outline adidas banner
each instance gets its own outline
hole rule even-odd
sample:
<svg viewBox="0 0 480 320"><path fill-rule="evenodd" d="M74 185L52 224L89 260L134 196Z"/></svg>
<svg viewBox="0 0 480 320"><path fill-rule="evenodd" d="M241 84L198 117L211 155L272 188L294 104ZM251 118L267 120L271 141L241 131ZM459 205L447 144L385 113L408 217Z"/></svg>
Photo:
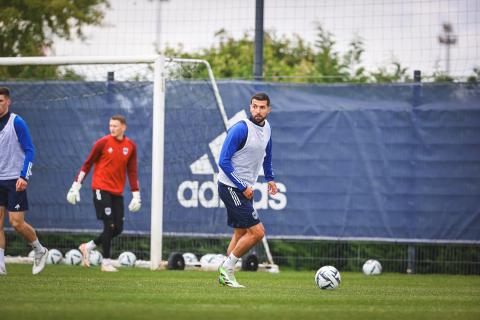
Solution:
<svg viewBox="0 0 480 320"><path fill-rule="evenodd" d="M273 166L279 191L275 196L269 195L262 172L255 187L255 207L270 237L301 238L480 243L480 87L460 84L356 85L302 85L249 82L220 82L219 86L230 124L248 116L249 99L255 92L264 91L271 95L272 111L269 118L272 128L273 150ZM12 93L11 110L26 120L36 147L36 156L28 189L30 209L26 219L39 229L84 231L101 229L102 225L96 218L93 205L90 173L81 191L82 201L76 206L69 205L65 199L68 189L95 141L108 133L108 121L112 114L124 114L127 119L127 136L136 142L138 150L139 178L142 197L142 210L136 214L125 213L125 228L127 232L146 233L150 231L152 116L152 83L126 82L111 83L81 82L48 83L8 83ZM226 211L219 199L216 183L218 157L226 131L210 86L205 82L176 82L167 83L165 129L164 233L211 235L231 233L226 223ZM125 205L129 203L131 195L127 181L125 188Z"/></svg>

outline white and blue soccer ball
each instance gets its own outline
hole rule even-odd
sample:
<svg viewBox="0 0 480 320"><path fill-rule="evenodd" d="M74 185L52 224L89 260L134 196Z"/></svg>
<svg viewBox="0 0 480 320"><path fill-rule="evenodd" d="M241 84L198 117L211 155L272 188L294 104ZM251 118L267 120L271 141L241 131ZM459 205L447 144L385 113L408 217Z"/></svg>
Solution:
<svg viewBox="0 0 480 320"><path fill-rule="evenodd" d="M199 261L196 255L192 253L188 252L187 252L183 254L183 257L186 264L194 264L199 262Z"/></svg>
<svg viewBox="0 0 480 320"><path fill-rule="evenodd" d="M89 261L91 266L98 266L102 263L103 257L101 253L99 251L95 250L91 250L89 256Z"/></svg>
<svg viewBox="0 0 480 320"><path fill-rule="evenodd" d="M49 250L47 258L47 264L59 264L61 263L63 259L63 255L62 254L59 250L55 249L49 249Z"/></svg>
<svg viewBox="0 0 480 320"><path fill-rule="evenodd" d="M337 288L341 282L341 276L339 272L335 267L331 266L323 266L316 272L315 277L315 281L317 285L320 289L328 290L332 290Z"/></svg>
<svg viewBox="0 0 480 320"><path fill-rule="evenodd" d="M364 274L367 275L380 275L382 272L382 267L379 261L378 261L374 259L368 259L363 265L362 269Z"/></svg>
<svg viewBox="0 0 480 320"><path fill-rule="evenodd" d="M72 249L66 253L65 256L64 262L68 265L79 265L82 261L82 255L79 250L76 249Z"/></svg>
<svg viewBox="0 0 480 320"><path fill-rule="evenodd" d="M200 263L202 267L206 270L217 270L219 266L223 263L227 257L225 255L221 254L213 254L209 253L211 254L206 254L201 257L200 259Z"/></svg>
<svg viewBox="0 0 480 320"><path fill-rule="evenodd" d="M119 257L118 258L118 262L121 266L126 267L134 267L135 265L136 260L136 256L131 252L126 251L126 252L121 253Z"/></svg>

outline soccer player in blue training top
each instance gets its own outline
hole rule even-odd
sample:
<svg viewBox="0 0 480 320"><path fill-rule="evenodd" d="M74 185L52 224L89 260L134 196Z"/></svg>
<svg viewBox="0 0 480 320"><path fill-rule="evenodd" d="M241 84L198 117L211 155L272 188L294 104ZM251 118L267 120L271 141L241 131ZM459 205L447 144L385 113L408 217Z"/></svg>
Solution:
<svg viewBox="0 0 480 320"><path fill-rule="evenodd" d="M9 89L4 87L0 87L0 198L0 275L7 275L5 264L4 255L6 244L4 230L4 218L8 209L10 225L28 241L33 248L35 253L32 273L35 275L41 272L45 266L48 254L48 250L41 245L32 226L25 222L24 218L25 212L28 208L27 194L26 190L31 172L35 152L28 128L24 120L17 115L9 111L9 107L11 102Z"/></svg>
<svg viewBox="0 0 480 320"><path fill-rule="evenodd" d="M219 194L227 209L228 219L228 225L235 229L227 251L227 258L219 267L219 282L224 285L235 288L244 288L236 280L234 273L235 266L239 259L264 237L265 230L253 205L253 186L257 180L262 164L270 195L275 195L277 191L272 168L272 145L270 124L266 119L271 110L269 96L264 93L256 93L250 100L251 119L240 121L230 128L221 150L219 162L220 171L218 177Z"/></svg>

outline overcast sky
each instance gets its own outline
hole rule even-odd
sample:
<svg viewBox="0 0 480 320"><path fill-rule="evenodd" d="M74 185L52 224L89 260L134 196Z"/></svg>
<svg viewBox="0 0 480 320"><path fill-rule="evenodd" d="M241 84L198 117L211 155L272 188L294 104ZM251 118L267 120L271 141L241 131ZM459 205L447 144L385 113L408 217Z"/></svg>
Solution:
<svg viewBox="0 0 480 320"><path fill-rule="evenodd" d="M451 50L451 74L458 76L468 76L475 65L480 66L480 0L331 0L265 0L265 29L289 37L296 33L311 43L315 42L315 25L320 23L335 36L338 50L344 51L355 33L364 39L366 52L364 57L365 65L371 70L387 65L393 60L398 60L410 70L419 69L429 74L436 69L445 70L445 48L440 45L437 39L442 30L441 23L451 22L459 41ZM255 0L242 1L228 0L169 0L165 1L151 0L110 0L111 8L106 11L104 27L86 28L87 41L83 43L79 41L70 42L56 41L54 55L129 55L154 53L157 41L164 45L176 46L181 43L186 50L197 50L215 44L214 33L222 28L237 38L246 32L253 36L255 17Z"/></svg>

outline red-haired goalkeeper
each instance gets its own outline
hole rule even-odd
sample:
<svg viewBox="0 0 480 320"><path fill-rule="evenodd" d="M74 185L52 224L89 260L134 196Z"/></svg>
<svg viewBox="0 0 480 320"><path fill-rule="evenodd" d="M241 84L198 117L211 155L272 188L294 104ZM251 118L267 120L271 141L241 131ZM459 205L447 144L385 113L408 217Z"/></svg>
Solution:
<svg viewBox="0 0 480 320"><path fill-rule="evenodd" d="M94 166L92 181L93 197L97 218L103 221L103 231L97 238L86 243L81 244L79 248L82 253L84 266L88 267L90 251L102 244L103 258L101 270L109 272L118 270L111 263L111 239L123 233L124 209L123 192L127 173L132 193L132 199L128 207L130 211L135 212L139 211L141 207L141 200L139 188L137 169L137 153L135 143L124 134L127 128L124 116L116 115L111 117L109 124L110 134L101 138L96 142L67 194L67 201L74 205L80 201L80 190L84 179L89 172L92 166Z"/></svg>

